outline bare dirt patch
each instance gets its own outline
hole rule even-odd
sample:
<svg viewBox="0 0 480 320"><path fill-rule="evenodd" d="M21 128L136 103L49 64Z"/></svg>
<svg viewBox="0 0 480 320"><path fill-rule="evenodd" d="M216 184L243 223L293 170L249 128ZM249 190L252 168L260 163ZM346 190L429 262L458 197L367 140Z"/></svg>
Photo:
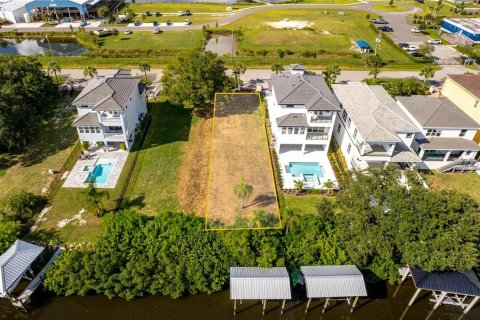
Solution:
<svg viewBox="0 0 480 320"><path fill-rule="evenodd" d="M264 116L260 104L260 98L258 94L217 94L216 99L213 137L211 159L209 171L209 183L207 217L207 227L212 228L275 227L279 226L279 216L276 193L264 124ZM246 199L243 210L240 206L241 201L235 194L234 188L242 179L253 187L253 193Z"/></svg>
<svg viewBox="0 0 480 320"><path fill-rule="evenodd" d="M274 22L267 22L266 24L275 29L302 29L308 27L310 27L314 24L307 22L309 21L295 21L287 19L283 19L285 20Z"/></svg>
<svg viewBox="0 0 480 320"><path fill-rule="evenodd" d="M199 216L204 217L206 209L206 200L208 180L208 172L210 152L212 124L213 118L202 120L191 127L187 144L183 146L183 153L179 176L179 181L177 189L177 194L183 210L187 212L192 212Z"/></svg>

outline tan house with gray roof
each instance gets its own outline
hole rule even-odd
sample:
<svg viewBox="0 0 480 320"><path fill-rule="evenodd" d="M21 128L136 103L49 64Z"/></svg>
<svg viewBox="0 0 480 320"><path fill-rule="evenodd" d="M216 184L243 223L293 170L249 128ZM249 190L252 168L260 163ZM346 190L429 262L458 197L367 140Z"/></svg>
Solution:
<svg viewBox="0 0 480 320"><path fill-rule="evenodd" d="M147 112L146 94L145 85L141 83L139 78L131 77L129 70L117 70L109 76L93 78L89 81L87 85L72 103L77 108L78 116L74 121L73 125L77 130L79 138L82 142L87 141L95 144L99 142L103 142L108 147L120 148L123 143L129 151L133 143L135 135L141 121Z"/></svg>

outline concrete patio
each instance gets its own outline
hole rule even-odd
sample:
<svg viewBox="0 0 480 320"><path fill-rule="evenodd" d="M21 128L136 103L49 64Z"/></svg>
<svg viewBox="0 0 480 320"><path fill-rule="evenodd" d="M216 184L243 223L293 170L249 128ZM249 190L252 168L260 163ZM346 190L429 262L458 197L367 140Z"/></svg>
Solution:
<svg viewBox="0 0 480 320"><path fill-rule="evenodd" d="M85 182L88 176L93 170L95 165L99 159L104 158L113 160L113 167L105 183L101 184L94 183L95 187L102 188L115 188L117 182L122 171L124 165L128 156L128 152L123 150L106 151L99 149L90 151L90 154L95 155L85 159L79 159L68 175L63 186L65 188L85 188L89 185ZM85 167L91 167L90 170L85 171Z"/></svg>

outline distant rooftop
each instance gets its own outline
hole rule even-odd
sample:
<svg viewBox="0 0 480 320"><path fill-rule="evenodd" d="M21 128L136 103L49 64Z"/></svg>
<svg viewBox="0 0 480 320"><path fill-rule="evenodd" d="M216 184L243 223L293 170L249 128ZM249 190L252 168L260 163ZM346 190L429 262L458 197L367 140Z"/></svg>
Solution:
<svg viewBox="0 0 480 320"><path fill-rule="evenodd" d="M478 74L472 75L469 74L465 75L447 75L448 79L449 78L465 89L469 91L472 94L479 99L480 99L480 74Z"/></svg>
<svg viewBox="0 0 480 320"><path fill-rule="evenodd" d="M475 129L480 128L479 124L471 118L446 97L432 97L421 95L416 95L408 97L395 97L416 120L423 128L448 128L471 129Z"/></svg>
<svg viewBox="0 0 480 320"><path fill-rule="evenodd" d="M386 91L382 86L378 85L371 86L361 83L355 82L351 82L347 84L333 84L332 86L335 94L349 115L363 139L367 142L373 142L377 141L384 142L397 142L401 141L397 134L399 132L418 132L419 130Z"/></svg>
<svg viewBox="0 0 480 320"><path fill-rule="evenodd" d="M480 18L446 18L448 19L444 19L444 21L455 24L456 25L467 31L469 31L474 34L479 34L480 32Z"/></svg>
<svg viewBox="0 0 480 320"><path fill-rule="evenodd" d="M308 110L315 111L339 111L339 105L327 85L323 77L319 75L289 74L281 74L283 75L273 76L271 82L277 102L278 104L287 105L285 104L305 105Z"/></svg>

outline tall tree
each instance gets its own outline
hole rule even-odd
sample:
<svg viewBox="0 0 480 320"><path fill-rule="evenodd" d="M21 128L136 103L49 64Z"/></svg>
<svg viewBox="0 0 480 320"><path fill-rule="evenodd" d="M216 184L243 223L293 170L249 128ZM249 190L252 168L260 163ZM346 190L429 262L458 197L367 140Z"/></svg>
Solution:
<svg viewBox="0 0 480 320"><path fill-rule="evenodd" d="M102 18L108 18L110 15L110 11L106 5L99 7L98 11L98 15Z"/></svg>
<svg viewBox="0 0 480 320"><path fill-rule="evenodd" d="M144 62L141 62L139 65L139 70L142 72L144 72L145 82L146 84L147 82L147 71L148 73L151 69L151 67L148 63Z"/></svg>
<svg viewBox="0 0 480 320"><path fill-rule="evenodd" d="M277 75L285 70L284 69L284 68L282 64L273 64L271 67L272 71L276 73Z"/></svg>
<svg viewBox="0 0 480 320"><path fill-rule="evenodd" d="M57 62L53 61L48 65L47 69L49 73L53 73L58 83L58 73L62 72L61 71L61 68L59 64Z"/></svg>
<svg viewBox="0 0 480 320"><path fill-rule="evenodd" d="M329 65L323 73L324 76L327 83L330 88L332 84L335 83L337 77L340 75L341 71L340 67L337 65Z"/></svg>
<svg viewBox="0 0 480 320"><path fill-rule="evenodd" d="M239 198L241 199L241 204L240 209L244 209L244 201L252 194L253 190L253 186L245 182L243 178L242 178L239 183L235 186L234 191L235 195Z"/></svg>
<svg viewBox="0 0 480 320"><path fill-rule="evenodd" d="M89 66L86 66L83 72L84 76L87 76L91 78L91 79L97 76L98 74L97 69L93 67Z"/></svg>
<svg viewBox="0 0 480 320"><path fill-rule="evenodd" d="M195 107L204 107L209 104L213 103L215 93L230 90L231 82L225 72L224 62L214 53L210 51L190 51L179 53L171 63L167 65L162 78L162 87L164 95L172 102L177 104L188 105Z"/></svg>
<svg viewBox="0 0 480 320"><path fill-rule="evenodd" d="M425 44L421 44L418 49L418 52L422 54L424 57L429 56L435 51L435 47L433 45L426 43Z"/></svg>
<svg viewBox="0 0 480 320"><path fill-rule="evenodd" d="M240 91L241 81L240 76L246 72L246 66L243 64L239 63L235 63L233 67L232 73L233 73L237 87L238 91Z"/></svg>
<svg viewBox="0 0 480 320"><path fill-rule="evenodd" d="M109 197L109 193L105 191L99 191L95 186L93 182L89 181L87 189L84 192L85 197L87 204L91 209L96 211L96 216L100 216L104 213L103 212L104 209L102 204L104 199L108 199Z"/></svg>
<svg viewBox="0 0 480 320"><path fill-rule="evenodd" d="M375 83L377 77L380 72L380 69L383 65L383 59L377 54L372 54L367 57L366 66L370 70L369 75L372 75Z"/></svg>
<svg viewBox="0 0 480 320"><path fill-rule="evenodd" d="M13 221L9 220L5 221L0 220L0 253L3 253L6 249L10 247L20 235L21 225L19 221Z"/></svg>
<svg viewBox="0 0 480 320"><path fill-rule="evenodd" d="M426 83L427 80L433 78L436 70L434 66L427 65L420 71L419 75L424 77L424 81L422 82Z"/></svg>

